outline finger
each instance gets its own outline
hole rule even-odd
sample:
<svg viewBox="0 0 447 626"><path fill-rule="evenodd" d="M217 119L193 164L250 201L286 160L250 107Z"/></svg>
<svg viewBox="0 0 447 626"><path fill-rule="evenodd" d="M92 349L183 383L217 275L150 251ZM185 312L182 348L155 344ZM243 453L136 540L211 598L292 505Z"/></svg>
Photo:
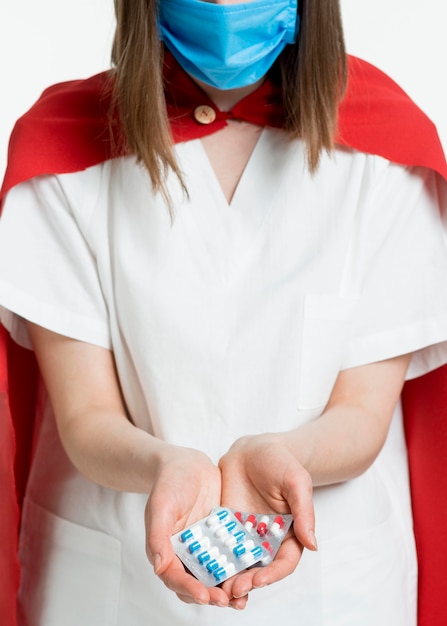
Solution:
<svg viewBox="0 0 447 626"><path fill-rule="evenodd" d="M198 602L207 602L208 598L201 588L190 582L195 580L191 575L187 574L183 565L176 555L171 543L171 537L176 520L172 510L168 507L159 505L156 495L148 500L145 513L146 535L146 552L149 560L153 565L155 574L159 576L167 587L178 593L184 593L192 597ZM157 510L156 516L152 513Z"/></svg>
<svg viewBox="0 0 447 626"><path fill-rule="evenodd" d="M301 557L302 549L294 536L290 536L284 542L273 561L268 566L251 568L242 572L223 583L222 587L228 595L237 598L246 596L251 591L274 583L290 575L295 569Z"/></svg>
<svg viewBox="0 0 447 626"><path fill-rule="evenodd" d="M239 598L232 598L229 603L229 606L234 609L239 610L244 610L248 601L248 594L244 596Z"/></svg>
<svg viewBox="0 0 447 626"><path fill-rule="evenodd" d="M256 568L253 573L252 584L254 589L263 587L271 584L283 579L291 574L296 568L301 558L303 547L292 534L285 539L274 559L270 564L261 568Z"/></svg>
<svg viewBox="0 0 447 626"><path fill-rule="evenodd" d="M315 532L315 518L312 494L313 490L312 481L309 474L303 469L299 471L291 473L284 491L284 496L289 506L294 519L293 529L296 537L303 546L315 552L318 548Z"/></svg>
<svg viewBox="0 0 447 626"><path fill-rule="evenodd" d="M226 581L222 585L222 587L231 599L231 603L247 597L249 593L253 588L253 579L255 571L255 568L251 568L236 575Z"/></svg>
<svg viewBox="0 0 447 626"><path fill-rule="evenodd" d="M191 604L211 604L222 607L228 607L230 599L227 593L218 586L212 587L207 587L186 570L178 557L175 556L173 560L163 573L159 574L159 577L168 589L176 593L179 598L184 602Z"/></svg>
<svg viewBox="0 0 447 626"><path fill-rule="evenodd" d="M208 588L186 571L180 560L175 556L171 562L162 573L158 574L160 578L167 588L173 591L185 601L187 598L189 603L202 604L208 604L210 601L210 594Z"/></svg>
<svg viewBox="0 0 447 626"><path fill-rule="evenodd" d="M208 589L209 593L209 598L208 605L216 606L224 608L230 606L230 599L224 591L218 587ZM198 604L191 596L179 593L177 593L178 598L182 601L188 604Z"/></svg>
<svg viewBox="0 0 447 626"><path fill-rule="evenodd" d="M175 530L175 526L177 522L177 518L172 507L166 506L166 502L159 501L159 497L155 494L150 497L146 506L145 514L146 536L146 551L149 561L153 564L155 573L158 575L162 574L173 561L175 557L175 554L171 542L171 537Z"/></svg>

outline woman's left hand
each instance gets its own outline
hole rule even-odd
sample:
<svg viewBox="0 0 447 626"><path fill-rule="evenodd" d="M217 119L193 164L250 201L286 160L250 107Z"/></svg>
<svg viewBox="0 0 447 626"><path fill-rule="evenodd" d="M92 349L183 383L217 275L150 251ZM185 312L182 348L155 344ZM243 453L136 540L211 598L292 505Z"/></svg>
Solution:
<svg viewBox="0 0 447 626"><path fill-rule="evenodd" d="M292 514L294 518L293 531L290 531L272 563L265 567L246 570L226 581L222 586L235 608L244 608L247 596L252 589L265 586L280 580L293 572L299 562L304 546L315 551L317 547L314 531L315 522L312 498L312 481L309 474L288 449L285 440L286 434L277 433L243 437L236 441L218 463L222 473L222 504L245 512L264 513Z"/></svg>

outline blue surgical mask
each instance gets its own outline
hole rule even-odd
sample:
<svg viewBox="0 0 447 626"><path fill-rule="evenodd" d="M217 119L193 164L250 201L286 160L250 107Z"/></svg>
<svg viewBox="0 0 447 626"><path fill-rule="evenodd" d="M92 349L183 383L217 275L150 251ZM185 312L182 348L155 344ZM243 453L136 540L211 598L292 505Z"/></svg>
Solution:
<svg viewBox="0 0 447 626"><path fill-rule="evenodd" d="M295 43L299 25L299 18L297 12L298 0L255 0L238 4L223 5L199 0L159 0L159 27L160 37L184 70L205 83L222 90L244 87L255 83L266 74L287 44Z"/></svg>

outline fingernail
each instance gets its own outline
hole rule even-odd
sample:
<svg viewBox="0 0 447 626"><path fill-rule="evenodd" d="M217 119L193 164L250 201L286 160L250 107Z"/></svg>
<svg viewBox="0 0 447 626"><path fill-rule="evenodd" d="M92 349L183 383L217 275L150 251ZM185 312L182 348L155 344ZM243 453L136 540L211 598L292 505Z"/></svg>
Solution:
<svg viewBox="0 0 447 626"><path fill-rule="evenodd" d="M214 604L219 607L224 608L228 607L229 602L219 601Z"/></svg>
<svg viewBox="0 0 447 626"><path fill-rule="evenodd" d="M317 540L315 534L313 530L309 531L310 542L313 550L317 551L318 549L318 545Z"/></svg>
<svg viewBox="0 0 447 626"><path fill-rule="evenodd" d="M160 571L162 563L162 560L160 554L156 553L153 557L153 564L154 572L156 575Z"/></svg>

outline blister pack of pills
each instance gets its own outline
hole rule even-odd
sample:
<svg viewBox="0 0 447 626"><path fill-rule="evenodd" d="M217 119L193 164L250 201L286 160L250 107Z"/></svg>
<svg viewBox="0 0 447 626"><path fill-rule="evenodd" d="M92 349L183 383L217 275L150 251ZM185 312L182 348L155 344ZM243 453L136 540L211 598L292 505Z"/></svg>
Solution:
<svg viewBox="0 0 447 626"><path fill-rule="evenodd" d="M176 534L171 539L174 550L185 566L195 577L209 587L219 584L239 572L249 568L254 565L265 566L273 560L281 544L293 521L292 515L258 515L240 512L224 507L216 507L211 511L210 515Z"/></svg>

